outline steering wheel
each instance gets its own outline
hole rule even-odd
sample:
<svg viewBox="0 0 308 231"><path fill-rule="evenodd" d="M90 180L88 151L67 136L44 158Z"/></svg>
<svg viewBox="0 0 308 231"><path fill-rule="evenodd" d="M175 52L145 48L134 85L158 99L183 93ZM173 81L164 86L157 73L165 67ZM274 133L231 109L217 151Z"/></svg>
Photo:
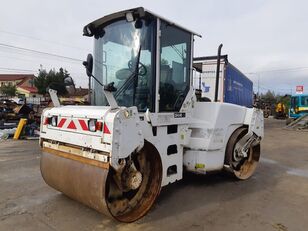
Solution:
<svg viewBox="0 0 308 231"><path fill-rule="evenodd" d="M138 75L141 76L145 76L147 73L147 69L145 65L143 63L139 62L139 65L138 70L139 68ZM128 66L131 71L133 68L133 63L131 59L128 63Z"/></svg>

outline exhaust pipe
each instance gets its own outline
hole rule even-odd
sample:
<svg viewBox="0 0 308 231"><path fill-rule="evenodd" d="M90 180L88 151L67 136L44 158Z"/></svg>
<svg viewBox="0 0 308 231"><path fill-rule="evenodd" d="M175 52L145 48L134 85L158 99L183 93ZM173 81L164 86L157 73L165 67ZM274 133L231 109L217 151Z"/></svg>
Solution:
<svg viewBox="0 0 308 231"><path fill-rule="evenodd" d="M218 48L217 61L216 77L215 92L215 97L214 101L217 102L218 100L218 95L219 83L219 79L220 63L221 51L223 44L220 44Z"/></svg>

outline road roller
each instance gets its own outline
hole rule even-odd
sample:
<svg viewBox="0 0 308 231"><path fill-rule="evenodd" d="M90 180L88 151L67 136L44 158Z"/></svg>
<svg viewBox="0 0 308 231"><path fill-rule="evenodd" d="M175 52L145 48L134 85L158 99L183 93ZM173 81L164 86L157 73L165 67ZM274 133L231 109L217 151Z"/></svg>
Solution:
<svg viewBox="0 0 308 231"><path fill-rule="evenodd" d="M40 168L43 179L49 186L75 200L121 222L133 222L145 215L151 208L163 187L182 179L184 171L203 174L213 171L227 171L237 179L244 180L248 178L255 172L260 156L260 143L263 136L263 115L260 110L216 101L203 101L198 93L199 89L194 89L192 81L193 69L192 65L194 39L200 35L141 7L107 15L86 25L83 30L83 35L94 39L94 52L88 55L84 64L91 88L90 106L61 106L54 89L49 90L54 107L45 109L42 114L40 132L40 145L42 149Z"/></svg>

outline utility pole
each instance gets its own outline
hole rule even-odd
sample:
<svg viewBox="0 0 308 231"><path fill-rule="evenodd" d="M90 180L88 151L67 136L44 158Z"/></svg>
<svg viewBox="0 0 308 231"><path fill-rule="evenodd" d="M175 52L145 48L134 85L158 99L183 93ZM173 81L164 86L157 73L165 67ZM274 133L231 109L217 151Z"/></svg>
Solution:
<svg viewBox="0 0 308 231"><path fill-rule="evenodd" d="M258 98L259 102L261 98L260 95L260 73L256 73L256 74L258 78L258 91L257 96L258 94Z"/></svg>

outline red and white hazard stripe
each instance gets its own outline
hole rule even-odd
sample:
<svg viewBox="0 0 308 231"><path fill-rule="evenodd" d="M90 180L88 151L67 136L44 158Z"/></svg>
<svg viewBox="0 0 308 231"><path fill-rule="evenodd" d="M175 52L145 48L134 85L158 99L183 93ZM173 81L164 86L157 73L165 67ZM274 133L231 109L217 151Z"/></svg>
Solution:
<svg viewBox="0 0 308 231"><path fill-rule="evenodd" d="M88 120L80 119L62 118L61 118L58 123L58 128L71 130L80 131L89 131L88 122ZM111 134L110 130L105 122L104 124L103 122L103 133L106 134Z"/></svg>
<svg viewBox="0 0 308 231"><path fill-rule="evenodd" d="M73 119L61 118L59 122L58 123L58 128L74 130L79 130L88 131L88 126L86 121L81 119Z"/></svg>

